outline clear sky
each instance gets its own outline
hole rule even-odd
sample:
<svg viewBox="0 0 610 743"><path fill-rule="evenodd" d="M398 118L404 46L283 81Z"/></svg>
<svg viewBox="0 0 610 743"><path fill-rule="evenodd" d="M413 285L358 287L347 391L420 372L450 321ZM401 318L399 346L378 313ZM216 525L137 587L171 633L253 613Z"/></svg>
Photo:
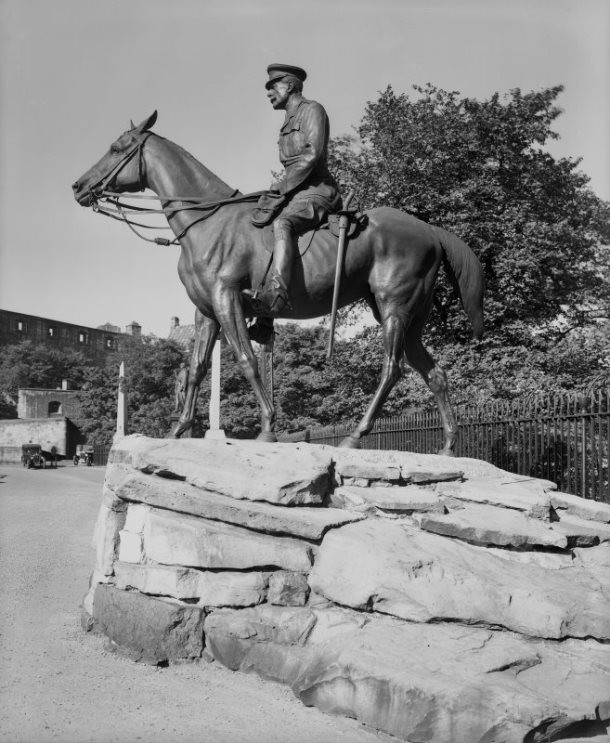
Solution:
<svg viewBox="0 0 610 743"><path fill-rule="evenodd" d="M566 89L559 102L565 112L554 126L562 138L550 148L555 156L583 156L582 168L591 178L591 186L602 198L610 199L610 1L601 0L209 0L0 0L0 308L94 326L108 322L122 326L136 319L145 331L167 336L171 315L179 316L182 324L192 323L193 310L176 272L179 247L162 248L140 241L124 226L76 206L70 184L97 160L117 135L158 108L159 118L155 130L186 148L230 185L247 192L269 186L271 170L278 169L276 141L283 114L272 109L265 96L266 65L275 61L303 66L309 73L304 94L326 105L333 135L350 132L361 118L365 104L390 83L398 93L427 82L477 98L518 87L526 91L563 83Z"/></svg>

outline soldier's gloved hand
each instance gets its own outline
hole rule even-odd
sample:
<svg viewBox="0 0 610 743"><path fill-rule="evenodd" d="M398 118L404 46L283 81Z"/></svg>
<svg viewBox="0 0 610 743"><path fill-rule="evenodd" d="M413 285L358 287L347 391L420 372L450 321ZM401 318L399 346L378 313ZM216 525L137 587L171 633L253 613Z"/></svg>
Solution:
<svg viewBox="0 0 610 743"><path fill-rule="evenodd" d="M275 182L270 186L269 191L270 193L275 194L280 194L281 192L281 185L279 182Z"/></svg>

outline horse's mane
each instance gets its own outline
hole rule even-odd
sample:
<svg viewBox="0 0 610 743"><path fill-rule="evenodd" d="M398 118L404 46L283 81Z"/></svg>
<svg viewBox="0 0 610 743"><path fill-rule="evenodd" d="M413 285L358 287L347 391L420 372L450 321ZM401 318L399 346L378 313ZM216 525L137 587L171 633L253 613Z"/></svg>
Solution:
<svg viewBox="0 0 610 743"><path fill-rule="evenodd" d="M220 178L183 147L177 144L173 141L154 132L155 138L164 142L180 154L181 158L188 163L199 177L204 179L209 184L219 188L225 188L227 196L235 193L235 189L230 186ZM220 194L222 197L226 194Z"/></svg>

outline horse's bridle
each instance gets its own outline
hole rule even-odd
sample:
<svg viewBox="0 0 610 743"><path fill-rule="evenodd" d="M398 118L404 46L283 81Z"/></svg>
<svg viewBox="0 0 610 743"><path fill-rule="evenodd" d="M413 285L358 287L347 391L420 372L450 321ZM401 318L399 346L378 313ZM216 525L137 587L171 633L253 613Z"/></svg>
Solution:
<svg viewBox="0 0 610 743"><path fill-rule="evenodd" d="M131 149L127 151L124 155L109 172L89 187L89 195L95 210L95 205L100 196L106 195L106 193L118 196L118 193L112 193L111 186L114 180L127 164L138 154L138 191L144 191L144 180L143 147L152 132L146 132L144 136L139 139Z"/></svg>
<svg viewBox="0 0 610 743"><path fill-rule="evenodd" d="M138 191L145 191L143 149L147 139L154 133L146 132L124 155L109 172L89 187L88 191L93 211L125 223L137 236L146 241L166 246L178 243L193 225L208 218L224 205L256 201L264 191L243 195L235 189L229 198L212 202L202 202L195 197L165 196L158 195L130 194L128 198L152 199L167 203L181 201L185 204L151 209L119 202L120 193L112 190L112 185L116 177L137 154L138 158ZM180 211L208 211L208 213L195 219L172 240L160 237L148 238L134 229L135 226L147 229L173 229L169 226L153 226L133 221L125 214L161 214L168 217ZM105 202L103 209L99 204L100 200Z"/></svg>

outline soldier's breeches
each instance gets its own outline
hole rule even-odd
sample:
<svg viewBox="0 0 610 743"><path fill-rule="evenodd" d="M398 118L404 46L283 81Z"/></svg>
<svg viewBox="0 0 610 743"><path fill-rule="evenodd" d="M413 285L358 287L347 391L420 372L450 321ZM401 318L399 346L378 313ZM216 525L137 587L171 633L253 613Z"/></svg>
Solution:
<svg viewBox="0 0 610 743"><path fill-rule="evenodd" d="M273 223L275 239L287 239L295 235L303 234L309 230L313 229L325 221L328 212L326 203L314 198L301 199L295 198L288 203L279 216Z"/></svg>

